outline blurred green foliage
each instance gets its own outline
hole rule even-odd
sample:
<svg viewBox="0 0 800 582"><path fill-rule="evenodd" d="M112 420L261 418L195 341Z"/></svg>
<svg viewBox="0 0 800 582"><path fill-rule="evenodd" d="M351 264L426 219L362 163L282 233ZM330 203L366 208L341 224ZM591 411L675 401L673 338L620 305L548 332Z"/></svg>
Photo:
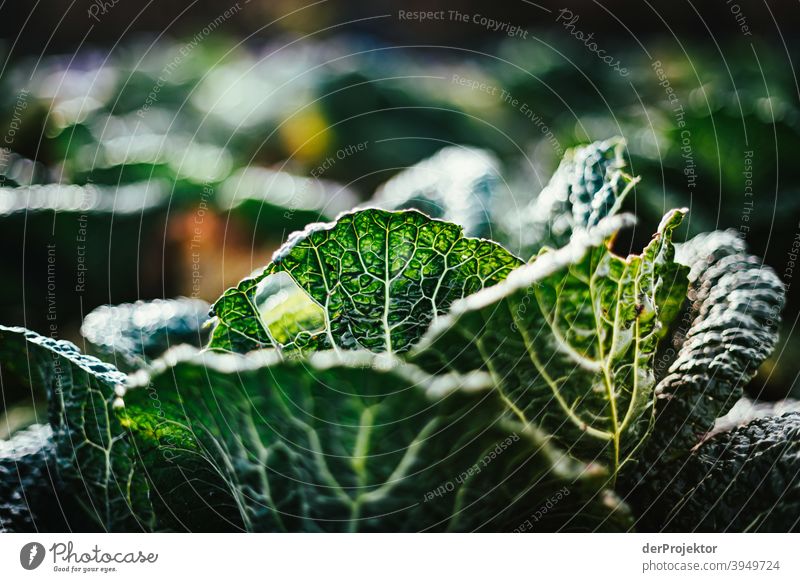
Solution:
<svg viewBox="0 0 800 582"><path fill-rule="evenodd" d="M762 257L790 284L787 258L800 225L800 164L793 162L800 145L796 81L783 49L732 43L720 49L664 42L616 51L629 73L623 76L572 39L534 36L525 42L512 38L483 52L449 47L391 47L356 38L243 46L215 35L194 46L175 41L135 42L104 51L17 61L0 80L0 129L5 137L0 164L0 241L6 254L0 272L6 281L21 281L0 290L0 321L49 332L49 285L55 281L59 334L69 337L89 310L98 305L190 293L209 300L261 263L262 254L309 221L329 219L355 204L367 202L377 187L410 166L453 144L482 148L497 157L503 197L495 201L499 212L516 213L540 192L565 150L575 144L621 135L628 141L628 171L643 178L625 204L640 217L641 227L617 245L641 247L666 209L687 205L691 211L679 238L718 228L735 228L747 241L751 252ZM222 250L220 255L204 255L204 269L223 273L210 289L192 284L196 232ZM794 369L769 367L768 397L777 397L792 385ZM790 331L800 307L800 297L790 288L783 338L792 353L800 352ZM89 280L79 291L80 268Z"/></svg>

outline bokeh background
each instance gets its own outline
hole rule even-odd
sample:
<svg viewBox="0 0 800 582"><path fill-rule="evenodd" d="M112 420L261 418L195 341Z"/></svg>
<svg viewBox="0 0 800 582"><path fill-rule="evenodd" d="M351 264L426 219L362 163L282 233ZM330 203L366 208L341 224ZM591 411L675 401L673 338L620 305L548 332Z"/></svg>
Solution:
<svg viewBox="0 0 800 582"><path fill-rule="evenodd" d="M620 134L628 141L630 172L643 178L626 206L640 218L637 228L617 242L622 252L639 249L667 209L685 205L692 211L680 237L718 228L734 228L789 287L781 343L775 355L748 389L752 396L769 400L798 395L800 268L800 90L797 72L800 5L795 2L705 0L664 2L509 0L503 2L449 1L300 2L287 0L153 1L40 0L0 4L0 321L81 343L80 326L84 316L99 305L182 296L212 302L223 290L265 263L290 232L369 200L381 183L451 144L483 148L496 157L500 178L494 212L510 217L539 193L567 147ZM26 423L43 403L41 396L2 387L0 438Z"/></svg>

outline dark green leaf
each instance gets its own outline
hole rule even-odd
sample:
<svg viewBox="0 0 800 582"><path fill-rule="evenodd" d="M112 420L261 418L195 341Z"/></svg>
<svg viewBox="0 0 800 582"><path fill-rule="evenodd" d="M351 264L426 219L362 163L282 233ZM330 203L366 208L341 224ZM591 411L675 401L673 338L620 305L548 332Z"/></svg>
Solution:
<svg viewBox="0 0 800 582"><path fill-rule="evenodd" d="M154 391L149 411L132 423L122 406L121 395L126 378L117 369L92 357L81 354L73 344L44 337L24 329L0 326L0 362L4 379L11 377L32 387L44 387L48 394L58 475L89 516L101 529L113 531L224 529L229 526L224 499L219 500L219 478L194 442L194 437L184 427L174 424L162 409Z"/></svg>
<svg viewBox="0 0 800 582"><path fill-rule="evenodd" d="M626 196L639 180L624 173L625 161L625 141L619 137L574 148L566 152L559 166L547 185L527 208L523 209L517 218L506 222L514 225L509 234L510 240L520 240L519 245L511 244L512 249L519 247L523 256L533 255L546 246L558 248L567 244L573 234L596 226L604 218L618 212Z"/></svg>
<svg viewBox="0 0 800 582"><path fill-rule="evenodd" d="M12 377L34 389L43 387L48 396L58 474L102 528L112 530L136 527L137 516L147 523L153 518L147 496L147 488L131 457L129 444L111 411L125 377L112 366L80 353L73 344L41 336L25 329L0 326L0 357L4 378Z"/></svg>
<svg viewBox="0 0 800 582"><path fill-rule="evenodd" d="M664 218L657 234L640 256L618 257L608 249L609 240L620 226L630 221L624 216L609 218L598 227L574 237L568 246L556 251L544 249L533 263L513 272L505 282L454 304L450 315L440 319L410 357L430 371L483 369L490 372L495 386L523 422L532 422L553 434L575 455L588 460L600 456L618 470L634 453L647 434L652 421L653 360L660 333L674 313L673 306L686 292L686 269L673 261L672 231L680 224L685 211L673 211Z"/></svg>
<svg viewBox="0 0 800 582"><path fill-rule="evenodd" d="M74 531L87 529L88 524L75 509L71 498L64 493L62 484L55 467L55 446L50 425L33 425L15 434L8 441L0 441L0 532L62 532L70 529Z"/></svg>
<svg viewBox="0 0 800 582"><path fill-rule="evenodd" d="M429 218L417 211L392 212L378 209L368 209L342 215L335 223L310 225L305 231L293 234L261 274L244 280L236 287L226 291L213 307L218 320L209 347L240 352L279 344L288 350L310 351L321 348L364 349L376 352L405 352L424 334L432 321L446 312L454 301L503 280L521 261L492 241L464 237L460 226ZM266 285L268 276L286 272L323 311L323 330L306 330L288 342L278 342L265 322L259 297L261 284Z"/></svg>
<svg viewBox="0 0 800 582"><path fill-rule="evenodd" d="M433 378L384 354L320 352L304 360L285 360L273 349L243 355L195 352L187 348L173 351L124 396L126 411L134 421L143 409L152 408L147 391L154 389L173 423L189 427L223 474L241 509L242 522L249 531L450 531L534 529L539 531L564 530L625 529L631 524L626 508L603 486L609 476L596 464L584 465L566 455L537 430L508 417L506 407L483 373Z"/></svg>
<svg viewBox="0 0 800 582"><path fill-rule="evenodd" d="M782 415L759 418L742 427L718 434L698 446L688 457L665 464L659 472L649 476L648 495L634 498L639 508L641 527L647 530L677 531L681 532L702 531L716 532L735 531L790 532L800 528L800 413L794 412Z"/></svg>
<svg viewBox="0 0 800 582"><path fill-rule="evenodd" d="M758 368L772 352L777 342L777 328L785 299L784 286L773 270L745 251L743 242L733 233L719 231L696 237L677 248L678 261L691 266L691 309L673 336L673 351L677 349L677 356L665 378L659 382L657 389L656 422L653 438L649 445L648 457L653 460L684 455L713 427L716 419L724 414L741 398L744 386L752 379Z"/></svg>

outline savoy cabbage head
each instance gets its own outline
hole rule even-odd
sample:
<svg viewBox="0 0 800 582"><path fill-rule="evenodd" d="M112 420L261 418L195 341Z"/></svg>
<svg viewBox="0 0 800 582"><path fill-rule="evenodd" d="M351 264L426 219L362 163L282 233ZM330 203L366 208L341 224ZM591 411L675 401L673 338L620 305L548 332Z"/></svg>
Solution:
<svg viewBox="0 0 800 582"><path fill-rule="evenodd" d="M517 231L526 233L520 257L496 241L470 235L487 232L453 189L491 200L491 160L472 150L467 153L483 163L470 180L431 179L431 163L411 170L381 190L374 206L345 212L332 222L312 224L290 237L269 264L224 293L211 308L210 333L197 302L178 300L105 308L87 316L83 330L94 352L117 366L25 329L0 327L0 369L4 382L21 383L49 394L48 420L0 446L0 472L22 465L24 471L0 488L0 525L15 531L63 529L65 521L82 529L120 531L620 531L638 529L796 529L796 523L769 517L798 504L796 483L756 488L758 501L739 507L736 495L723 496L695 523L696 510L719 492L750 488L775 466L785 475L796 469L796 416L770 417L710 437L716 421L741 397L741 388L773 349L784 290L772 271L748 255L738 238L718 232L678 245L673 238L687 210L668 211L643 252L622 257L614 252L614 238L634 220L619 209L638 180L624 173L623 141L616 139L571 150L544 191L518 218ZM49 488L58 490L60 517L34 492ZM489 230L508 243L514 237L508 221ZM451 150L436 163L463 163ZM422 212L435 202L438 219ZM735 464L736 475L719 468Z"/></svg>

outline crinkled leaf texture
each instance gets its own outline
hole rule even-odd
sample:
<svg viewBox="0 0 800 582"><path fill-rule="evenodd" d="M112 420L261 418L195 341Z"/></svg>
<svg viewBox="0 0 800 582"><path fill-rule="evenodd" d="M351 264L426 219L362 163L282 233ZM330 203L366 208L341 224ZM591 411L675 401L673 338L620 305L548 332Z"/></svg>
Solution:
<svg viewBox="0 0 800 582"><path fill-rule="evenodd" d="M785 302L785 288L775 272L759 259L746 253L744 243L734 232L719 231L698 236L677 248L677 259L690 267L690 309L673 335L673 351L677 348L677 356L657 388L656 422L653 438L648 447L648 456L653 462L686 454L742 396L744 386L752 379L758 368L773 351L777 342L780 314Z"/></svg>
<svg viewBox="0 0 800 582"><path fill-rule="evenodd" d="M433 320L446 312L454 301L503 280L521 261L497 244L488 240L465 237L461 226L433 219L415 210L393 212L379 209L367 209L341 215L336 222L311 225L290 238L260 275L243 280L237 287L227 290L212 308L218 320L208 347L236 352L244 352L268 346L307 352L327 348L399 353L407 351L425 332ZM287 273L306 295L321 309L322 329L304 330L280 342L266 321L259 298L259 284L277 273Z"/></svg>
<svg viewBox="0 0 800 582"><path fill-rule="evenodd" d="M630 526L630 515L614 494L602 487L608 476L598 464L582 464L559 450L547 436L509 416L505 404L482 372L434 378L385 354L376 355L365 352L319 352L304 360L286 360L275 350L261 350L245 356L179 348L172 351L124 395L125 410L132 423L154 408L146 390L154 388L171 421L186 426L196 435L203 450L214 460L234 493L246 531L507 531L521 528L539 530L624 530Z"/></svg>
<svg viewBox="0 0 800 582"><path fill-rule="evenodd" d="M51 431L49 426L36 425L28 429L19 432L11 440L5 441L0 440L0 532L34 531L37 523L41 518L28 498L33 493L46 488L42 487L48 478L48 466L55 457Z"/></svg>
<svg viewBox="0 0 800 582"><path fill-rule="evenodd" d="M505 223L513 226L506 226L511 240L519 240L519 245L512 244L511 248L519 248L523 257L535 254L544 247L559 248L567 244L573 234L597 226L602 219L617 214L625 198L639 180L624 173L625 161L624 156L626 144L624 138L616 137L603 141L599 141L568 150L547 185L532 202L515 217Z"/></svg>
<svg viewBox="0 0 800 582"><path fill-rule="evenodd" d="M773 270L746 252L744 242L733 232L718 231L698 236L677 248L677 258L690 266L690 304L673 333L670 344L663 357L673 356L669 369L656 388L656 420L652 436L642 456L643 462L621 484L627 498L637 507L642 526L647 529L706 527L699 516L692 527L684 517L668 525L666 514L676 505L675 491L687 492L701 481L697 479L698 463L692 452L705 437L728 427L732 420L727 415L742 396L744 386L752 379L758 368L773 351L777 341L779 317L785 301L785 288ZM761 465L763 479L789 483L789 477ZM735 489L740 496L737 507L745 509L749 502L742 489ZM728 517L717 518L714 510L707 520L727 519L737 502L729 498ZM729 529L739 530L745 526L745 521L737 520L727 525ZM741 517L745 520L754 513L749 508ZM683 473L684 466L693 472L688 478ZM714 485L705 484L706 491Z"/></svg>
<svg viewBox="0 0 800 582"><path fill-rule="evenodd" d="M795 532L800 530L800 419L800 413L792 412L783 415L759 418L746 425L716 435L701 444L689 456L669 462L660 473L652 476L649 487L660 492L660 499L641 506L639 526L646 531L771 532Z"/></svg>
<svg viewBox="0 0 800 582"><path fill-rule="evenodd" d="M686 211L676 210L665 216L656 235L642 254L621 258L609 251L610 240L619 228L632 220L626 215L606 219L598 227L575 235L567 246L559 250L544 249L532 263L513 272L506 281L454 304L450 314L440 319L409 357L429 371L483 369L490 373L495 387L523 423L533 423L554 435L576 457L588 460L599 459L610 464L617 472L644 440L652 422L653 360L661 329L669 324L686 292L686 269L675 262L671 237Z"/></svg>
<svg viewBox="0 0 800 582"><path fill-rule="evenodd" d="M158 396L152 391L154 412L133 436L124 416L120 417L121 393L126 376L113 367L91 356L83 355L72 343L44 337L25 329L0 326L0 362L5 382L11 378L33 388L42 388L48 395L57 473L59 478L98 528L109 531L134 531L218 529L228 522L218 514L225 508L225 500L217 500L226 490L222 482L194 443L193 435L171 421L158 407Z"/></svg>
<svg viewBox="0 0 800 582"><path fill-rule="evenodd" d="M114 423L108 412L115 397L115 389L124 382L124 375L111 366L92 357L81 354L73 344L41 336L25 329L0 326L0 360L4 368L3 372L33 389L40 387L48 394L50 423L53 430L58 471L61 477L104 527L111 529L123 524L129 525L130 508L137 512L144 504L147 487L139 472L134 471L125 440L116 438ZM118 482L117 477L123 475L125 479Z"/></svg>
<svg viewBox="0 0 800 582"><path fill-rule="evenodd" d="M484 150L463 146L450 146L444 148L433 156L401 172L378 189L370 203L374 206L390 210L416 209L434 218L439 218L462 226L467 235L485 237L491 235L492 226L491 215L492 204L495 192L500 186L499 160L492 154Z"/></svg>
<svg viewBox="0 0 800 582"><path fill-rule="evenodd" d="M209 303L198 299L179 298L165 300L159 299L112 306L108 305L96 308L85 317L80 332L99 356L113 362L119 370L128 371L137 370L161 355L172 346L185 343L200 347L206 343L209 333L204 325L208 320Z"/></svg>
<svg viewBox="0 0 800 582"><path fill-rule="evenodd" d="M0 441L0 532L61 532L83 528L87 525L76 512L72 499L63 493L63 485L55 468L55 446L50 425L33 425L16 433L8 441Z"/></svg>

